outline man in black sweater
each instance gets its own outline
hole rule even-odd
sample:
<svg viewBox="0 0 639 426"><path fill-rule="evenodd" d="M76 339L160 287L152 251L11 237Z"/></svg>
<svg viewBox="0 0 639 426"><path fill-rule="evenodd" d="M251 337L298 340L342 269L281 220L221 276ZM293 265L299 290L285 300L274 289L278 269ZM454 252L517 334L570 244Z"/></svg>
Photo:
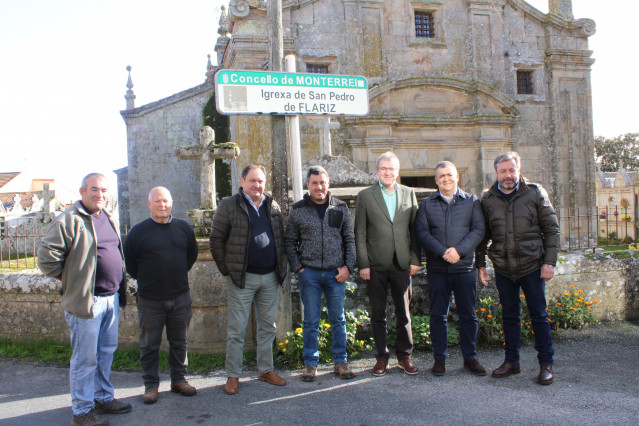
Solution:
<svg viewBox="0 0 639 426"><path fill-rule="evenodd" d="M145 388L143 398L144 404L154 404L158 399L159 376L158 371L160 347L164 326L169 344L169 363L171 371L171 391L187 396L196 395L196 388L188 384L185 378L187 362L187 332L191 317L191 300L188 281L188 272L197 260L198 250L194 232L186 222L171 217L172 201L170 192L164 186L151 189L147 202L152 217L135 225L128 234L124 244L124 253L127 272L138 282L137 303L140 326L140 361L142 365Z"/></svg>

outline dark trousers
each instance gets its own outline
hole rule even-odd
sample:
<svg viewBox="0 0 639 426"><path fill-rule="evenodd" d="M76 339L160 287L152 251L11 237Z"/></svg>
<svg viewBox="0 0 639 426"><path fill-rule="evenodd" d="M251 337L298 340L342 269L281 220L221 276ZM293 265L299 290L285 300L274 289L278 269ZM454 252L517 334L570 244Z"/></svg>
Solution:
<svg viewBox="0 0 639 426"><path fill-rule="evenodd" d="M427 276L429 288L430 306L430 329L435 359L445 359L447 355L448 336L447 331L447 319L449 311L449 303L452 292L454 293L459 319L460 346L465 360L476 358L476 344L478 328L478 322L475 314L476 282L476 272L456 273L439 273L429 271Z"/></svg>
<svg viewBox="0 0 639 426"><path fill-rule="evenodd" d="M554 352L546 308L545 287L545 282L541 277L541 271L537 270L515 281L508 278L496 272L495 277L502 307L502 316L505 341L505 362L512 364L519 364L519 352L521 347L520 288L524 293L532 323L535 339L535 348L538 353L538 360L540 365L552 365Z"/></svg>
<svg viewBox="0 0 639 426"><path fill-rule="evenodd" d="M397 359L401 360L411 355L413 347L413 341L410 314L410 303L412 296L412 291L410 271L400 269L395 258L393 263L388 270L384 271L371 270L371 277L368 283L368 294L371 306L371 321L375 343L376 359L388 361L390 353L387 347L387 332L386 305L389 289L394 303L396 320L396 342L395 346Z"/></svg>
<svg viewBox="0 0 639 426"><path fill-rule="evenodd" d="M146 388L158 387L159 383L159 352L164 328L166 327L166 335L169 345L169 362L171 373L171 383L177 383L185 381L185 376L188 363L187 348L187 333L192 314L190 292L186 291L173 299L159 300L150 299L137 296L137 304L140 327L140 360L143 371L143 379Z"/></svg>

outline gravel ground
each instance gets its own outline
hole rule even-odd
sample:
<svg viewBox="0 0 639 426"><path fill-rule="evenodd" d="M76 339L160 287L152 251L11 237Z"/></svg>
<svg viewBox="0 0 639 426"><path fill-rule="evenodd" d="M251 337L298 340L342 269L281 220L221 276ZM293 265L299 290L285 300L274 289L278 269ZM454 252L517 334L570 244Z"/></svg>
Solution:
<svg viewBox="0 0 639 426"><path fill-rule="evenodd" d="M232 396L225 395L222 390L226 377L223 370L188 377L198 389L198 395L188 398L169 392L168 374L164 374L158 403L144 406L141 399L143 390L140 373L113 371L112 379L116 387L116 396L133 404L133 412L122 415L105 415L112 425L180 425L201 424L230 425L300 425L340 424L361 425L392 424L617 424L639 424L639 324L616 323L575 331L562 331L555 339L555 384L540 387L536 382L538 368L534 348L528 345L522 349L521 374L502 379L474 376L462 368L462 358L458 347L450 350L445 377L433 377L429 370L433 361L431 352L416 352L413 357L420 370L417 376L407 376L392 361L388 375L377 378L369 373L375 359L370 352L350 363L358 377L345 382L333 375L331 366L320 366L318 379L311 384L300 381L301 370L278 370L289 382L287 386L277 387L258 381L256 371L246 371L240 382L240 392ZM0 359L0 425L45 425L70 424L71 414L67 368ZM489 372L503 362L502 350L482 348L478 352L479 359Z"/></svg>

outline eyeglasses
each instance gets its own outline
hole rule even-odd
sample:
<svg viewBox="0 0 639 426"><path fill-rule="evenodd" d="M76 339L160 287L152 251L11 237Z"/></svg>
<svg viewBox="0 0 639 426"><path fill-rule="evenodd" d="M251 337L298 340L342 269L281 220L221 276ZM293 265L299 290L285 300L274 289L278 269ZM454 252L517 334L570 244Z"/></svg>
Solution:
<svg viewBox="0 0 639 426"><path fill-rule="evenodd" d="M391 167L380 167L382 168L378 168L378 170L384 173L388 171L391 172L393 172L398 169L397 168Z"/></svg>

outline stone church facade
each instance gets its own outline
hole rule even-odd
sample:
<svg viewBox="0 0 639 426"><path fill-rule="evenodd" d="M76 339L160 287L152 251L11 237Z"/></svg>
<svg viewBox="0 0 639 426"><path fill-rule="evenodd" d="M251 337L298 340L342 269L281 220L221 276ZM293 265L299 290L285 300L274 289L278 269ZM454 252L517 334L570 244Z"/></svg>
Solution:
<svg viewBox="0 0 639 426"><path fill-rule="evenodd" d="M523 157L523 175L546 186L555 205L567 213L577 208L592 209L595 204L595 175L590 72L593 61L587 38L595 33L594 20L573 18L571 0L549 0L549 14L544 14L521 0L283 0L284 51L296 55L297 71L367 76L369 84L370 115L363 117L334 117L340 128L331 130L333 155L345 155L363 172L374 172L377 155L392 149L401 160L400 182L413 186L433 187L434 166L441 160L451 160L459 167L461 187L477 194L494 182L493 160L498 153L516 149ZM175 194L177 217L199 204L199 162L178 160L174 153L177 146L195 144L204 119L203 111L214 95L212 76L218 68L209 66L206 83L149 105L134 108L131 91L126 110L121 112L127 126L130 217L132 225L146 217L145 196L151 186L163 184ZM221 17L216 46L219 68L260 70L269 68L266 3L259 0L231 0ZM240 145L239 168L253 161L270 167L270 128L267 116L229 116L230 139ZM322 118L306 116L300 119L302 160L319 155L319 126Z"/></svg>

